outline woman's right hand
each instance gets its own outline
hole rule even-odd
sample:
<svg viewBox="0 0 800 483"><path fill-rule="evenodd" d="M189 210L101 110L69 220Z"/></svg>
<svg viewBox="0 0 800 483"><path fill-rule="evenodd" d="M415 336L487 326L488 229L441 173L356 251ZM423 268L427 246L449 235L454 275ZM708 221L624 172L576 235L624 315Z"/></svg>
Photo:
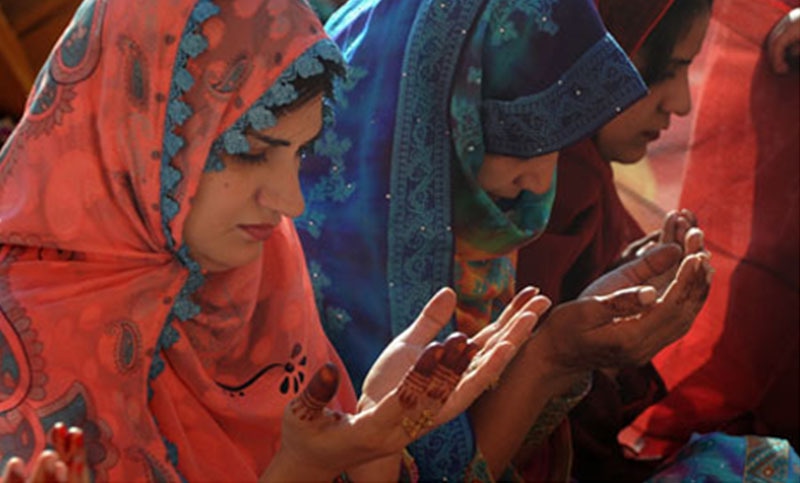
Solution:
<svg viewBox="0 0 800 483"><path fill-rule="evenodd" d="M425 345L448 323L455 307L455 295L451 289L444 289L433 297L414 324L394 340L379 358L367 378L364 391L368 396L360 401L358 414L353 415L334 412L324 407L335 395L339 376L335 366L327 365L318 371L300 396L287 407L284 417L281 447L261 481L280 481L286 479L329 481L344 471L385 457L399 454L408 444L462 412L497 378L528 336L537 319L537 307L548 307L546 299L528 291L518 297L511 305L514 309L506 312L503 321L470 339L459 333L453 333L444 343L436 342Z"/></svg>
<svg viewBox="0 0 800 483"><path fill-rule="evenodd" d="M787 74L793 67L796 71L800 54L800 8L794 8L777 22L771 31L766 41L766 46L769 60L774 72L781 74Z"/></svg>

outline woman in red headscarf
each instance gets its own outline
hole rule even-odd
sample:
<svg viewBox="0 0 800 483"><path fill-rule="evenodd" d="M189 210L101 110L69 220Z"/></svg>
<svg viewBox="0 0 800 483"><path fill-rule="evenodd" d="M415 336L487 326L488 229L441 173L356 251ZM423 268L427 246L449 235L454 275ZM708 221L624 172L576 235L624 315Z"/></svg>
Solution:
<svg viewBox="0 0 800 483"><path fill-rule="evenodd" d="M0 155L0 465L16 457L32 465L54 427L55 448L65 441L61 423L82 428L85 459L72 466L77 473L88 467L95 480L222 481L331 480L344 470L366 471L362 464L386 456L394 461L394 473L383 473L381 478L396 478L403 446L464 410L496 376L531 329L535 316L522 314L470 341L460 334L422 351L454 311L455 295L446 289L435 296L420 317L378 360L358 409L354 392L339 359L320 327L302 251L291 220L304 208L298 180L298 162L323 125L323 100L344 68L341 55L305 2L290 0L191 0L124 2L88 0L83 3L40 74L22 120Z"/></svg>

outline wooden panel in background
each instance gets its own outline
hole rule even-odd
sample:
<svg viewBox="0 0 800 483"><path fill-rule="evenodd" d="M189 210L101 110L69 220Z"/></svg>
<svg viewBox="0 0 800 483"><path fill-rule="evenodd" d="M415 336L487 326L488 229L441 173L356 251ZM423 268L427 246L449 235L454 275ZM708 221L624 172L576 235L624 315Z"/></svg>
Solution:
<svg viewBox="0 0 800 483"><path fill-rule="evenodd" d="M21 113L33 79L46 59L53 45L66 27L79 4L80 0L0 0L0 14L5 18L0 18L0 115L11 115L17 118Z"/></svg>

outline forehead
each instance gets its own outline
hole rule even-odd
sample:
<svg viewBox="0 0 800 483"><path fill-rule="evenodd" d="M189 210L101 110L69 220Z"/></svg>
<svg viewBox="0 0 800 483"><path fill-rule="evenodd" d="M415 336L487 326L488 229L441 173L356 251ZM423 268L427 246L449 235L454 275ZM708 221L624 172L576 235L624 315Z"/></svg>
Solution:
<svg viewBox="0 0 800 483"><path fill-rule="evenodd" d="M704 11L693 18L691 25L684 35L677 40L672 55L672 60L690 60L697 55L700 50L708 28L710 20L710 11Z"/></svg>
<svg viewBox="0 0 800 483"><path fill-rule="evenodd" d="M323 118L323 98L322 94L318 94L297 106L293 106L288 110L280 114L277 119L277 123L273 126L257 132L278 139L290 140L293 142L298 142L305 141L316 136L322 126Z"/></svg>

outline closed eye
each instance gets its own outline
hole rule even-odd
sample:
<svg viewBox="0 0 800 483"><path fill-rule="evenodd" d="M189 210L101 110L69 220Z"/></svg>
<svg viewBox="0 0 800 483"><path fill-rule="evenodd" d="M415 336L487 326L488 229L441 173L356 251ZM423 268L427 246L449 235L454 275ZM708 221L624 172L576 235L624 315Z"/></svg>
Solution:
<svg viewBox="0 0 800 483"><path fill-rule="evenodd" d="M266 155L266 151L260 151L256 152L239 153L235 155L237 159L247 163L256 164L264 163L268 160Z"/></svg>

